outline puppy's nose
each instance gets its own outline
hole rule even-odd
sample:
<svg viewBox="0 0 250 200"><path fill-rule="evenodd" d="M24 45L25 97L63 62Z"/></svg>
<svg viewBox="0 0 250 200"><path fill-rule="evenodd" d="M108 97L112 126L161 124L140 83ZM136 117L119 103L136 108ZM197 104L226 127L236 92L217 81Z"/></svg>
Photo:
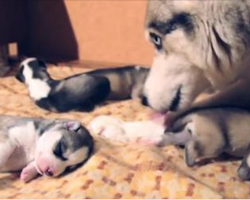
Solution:
<svg viewBox="0 0 250 200"><path fill-rule="evenodd" d="M147 97L143 96L141 102L144 106L150 106L148 105L148 101Z"/></svg>
<svg viewBox="0 0 250 200"><path fill-rule="evenodd" d="M45 171L45 175L48 176L52 177L53 175L53 173L51 169L49 168Z"/></svg>

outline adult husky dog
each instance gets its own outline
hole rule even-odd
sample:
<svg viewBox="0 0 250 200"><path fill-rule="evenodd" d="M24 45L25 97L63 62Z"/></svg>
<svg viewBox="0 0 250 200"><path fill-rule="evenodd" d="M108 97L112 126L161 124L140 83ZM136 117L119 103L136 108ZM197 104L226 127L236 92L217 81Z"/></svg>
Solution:
<svg viewBox="0 0 250 200"><path fill-rule="evenodd" d="M201 107L220 106L238 106L250 108L250 94L249 90L250 82L250 1L246 0L240 0L236 1L228 0L208 0L204 1L200 0L149 0L147 11L146 20L147 36L157 49L152 67L144 87L144 93L143 104L151 106L154 110L163 113L170 111L177 111L181 112L193 106ZM209 86L218 91L205 100L197 104L192 104L195 98Z"/></svg>

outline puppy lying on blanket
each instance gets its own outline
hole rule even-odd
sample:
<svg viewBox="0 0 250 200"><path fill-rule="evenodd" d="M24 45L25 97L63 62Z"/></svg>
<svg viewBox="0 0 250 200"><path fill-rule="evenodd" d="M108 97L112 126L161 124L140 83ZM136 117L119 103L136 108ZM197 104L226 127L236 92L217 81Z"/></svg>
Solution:
<svg viewBox="0 0 250 200"><path fill-rule="evenodd" d="M103 69L75 75L59 81L53 80L48 73L46 69L46 64L42 61L34 58L30 58L23 61L20 66L21 66L16 76L18 80L25 83L28 87L30 96L34 99L36 104L40 107L47 110L57 112L65 112L73 110L78 111L90 111L94 109L95 105L102 103L105 100L119 100L131 98L140 98L142 94L142 89L149 70L149 69L137 66L136 67L130 66L117 68Z"/></svg>
<svg viewBox="0 0 250 200"><path fill-rule="evenodd" d="M93 140L88 131L78 121L60 120L48 120L37 118L30 118L0 115L0 172L14 172L21 171L21 180L27 182L33 179L39 174L54 177L58 176L67 170L72 170L88 159L93 149Z"/></svg>
<svg viewBox="0 0 250 200"><path fill-rule="evenodd" d="M34 99L35 103L40 107L47 110L56 112L79 111L89 111L93 110L96 105L104 101L110 93L110 84L108 79L104 77L97 77L92 75L84 74L79 74L60 80L53 80L48 73L46 68L46 64L42 61L34 58L30 58L25 60L21 63L20 68L16 76L19 81L25 83L28 87L29 92L30 96Z"/></svg>
<svg viewBox="0 0 250 200"><path fill-rule="evenodd" d="M167 129L165 134L162 138L161 145L169 144L169 138L175 138L175 143L179 143L178 138L189 138L182 143L185 145L185 159L188 166L193 166L202 159L216 157L222 153L226 153L235 157L244 158L238 172L239 177L245 180L249 180L250 178L250 113L244 110L235 108L211 108L196 111L187 115L180 117L172 127Z"/></svg>
<svg viewBox="0 0 250 200"><path fill-rule="evenodd" d="M129 142L137 142L145 144L164 146L172 144L175 145L185 145L185 159L188 166L193 166L200 160L204 158L211 158L216 157L222 153L226 153L232 156L241 158L244 156L243 161L238 171L238 176L244 180L250 180L250 113L242 109L230 108L210 108L212 109L201 110L191 113L178 119L172 127L165 130L164 126L163 119L156 121L124 122L115 118L107 116L101 116L96 118L90 123L89 128L94 133L115 140Z"/></svg>

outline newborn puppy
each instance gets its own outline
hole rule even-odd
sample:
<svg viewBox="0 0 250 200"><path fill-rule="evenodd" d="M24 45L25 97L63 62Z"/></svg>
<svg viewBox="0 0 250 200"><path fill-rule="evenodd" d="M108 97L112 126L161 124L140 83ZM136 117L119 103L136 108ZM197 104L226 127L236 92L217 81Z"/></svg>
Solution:
<svg viewBox="0 0 250 200"><path fill-rule="evenodd" d="M17 72L16 77L19 81L25 83L28 88L30 96L34 99L35 103L40 107L47 110L57 112L80 111L89 111L93 110L96 105L104 101L110 93L110 84L108 79L104 77L98 77L93 75L83 74L79 74L60 80L53 80L50 76L47 71L46 64L42 61L35 58L30 58L25 60L21 63L19 71Z"/></svg>
<svg viewBox="0 0 250 200"><path fill-rule="evenodd" d="M129 122L125 122L117 118L110 116L99 116L97 117L91 121L88 127L90 131L94 134L113 140L123 142L137 142L148 145L156 144L160 142L164 133L164 128L163 124L161 120L155 121L145 121Z"/></svg>
<svg viewBox="0 0 250 200"><path fill-rule="evenodd" d="M193 167L200 159L217 157L220 153L226 153L235 157L241 158L245 155L243 162L238 171L239 177L245 180L250 179L250 147L248 147L250 142L250 113L246 110L234 108L213 108L209 109L205 109L196 111L184 116L180 117L172 127L166 130L166 141L168 139L169 135L174 136L178 143L178 138L183 140L181 143L185 144L185 159L188 166ZM161 143L163 145L165 140L163 136Z"/></svg>
<svg viewBox="0 0 250 200"><path fill-rule="evenodd" d="M87 160L92 152L93 146L93 139L87 130L78 121L60 120L49 120L38 118L31 118L11 116L4 115L0 115L0 172L14 172L21 171L20 179L27 183L39 174L47 176L56 177L60 175L65 171L74 169Z"/></svg>
<svg viewBox="0 0 250 200"><path fill-rule="evenodd" d="M101 69L89 72L87 72L87 74L96 76L101 77L105 77L109 79L111 90L110 94L107 99L112 100L122 100L131 98L134 99L141 98L142 96L142 91L145 81L146 78L149 72L149 68L142 67L138 66L128 66L124 67L112 68Z"/></svg>

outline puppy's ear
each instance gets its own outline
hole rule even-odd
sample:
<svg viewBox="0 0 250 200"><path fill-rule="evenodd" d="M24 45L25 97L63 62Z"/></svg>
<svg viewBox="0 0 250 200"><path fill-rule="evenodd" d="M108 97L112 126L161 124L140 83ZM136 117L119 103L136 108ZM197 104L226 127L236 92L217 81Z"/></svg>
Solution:
<svg viewBox="0 0 250 200"><path fill-rule="evenodd" d="M192 167L196 164L196 160L198 157L198 152L196 148L196 144L195 141L190 141L186 144L185 149L185 160L188 167Z"/></svg>
<svg viewBox="0 0 250 200"><path fill-rule="evenodd" d="M67 129L72 131L76 131L82 126L80 122L78 121L66 121L68 122L64 122L64 127Z"/></svg>
<svg viewBox="0 0 250 200"><path fill-rule="evenodd" d="M243 160L239 168L238 167L238 172L237 172L240 179L244 180L245 181L246 181L250 179L250 168L247 163L246 160Z"/></svg>
<svg viewBox="0 0 250 200"><path fill-rule="evenodd" d="M238 175L240 179L241 177L241 179L246 181L249 180L250 180L250 145L249 145L245 153L244 157L240 166L238 169Z"/></svg>
<svg viewBox="0 0 250 200"><path fill-rule="evenodd" d="M42 60L40 59L39 58L38 63L39 67L42 68L46 69L47 67L46 63Z"/></svg>
<svg viewBox="0 0 250 200"><path fill-rule="evenodd" d="M24 66L21 66L18 72L16 73L15 78L21 82L24 83L25 82L25 78L23 74Z"/></svg>

